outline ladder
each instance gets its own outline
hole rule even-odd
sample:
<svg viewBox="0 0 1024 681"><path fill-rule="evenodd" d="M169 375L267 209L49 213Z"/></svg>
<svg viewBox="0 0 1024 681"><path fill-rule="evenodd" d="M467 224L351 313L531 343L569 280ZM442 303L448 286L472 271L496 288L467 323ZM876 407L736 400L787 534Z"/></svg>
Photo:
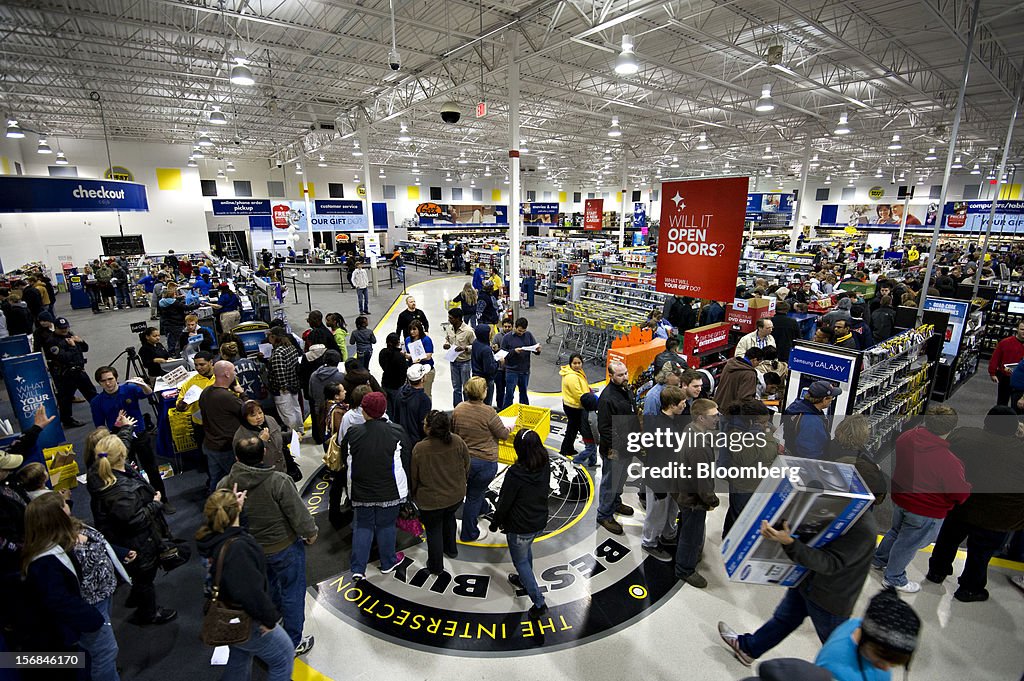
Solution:
<svg viewBox="0 0 1024 681"><path fill-rule="evenodd" d="M248 262L248 259L243 257L243 254L238 242L237 235L232 232L223 231L219 233L219 244L225 256L233 262Z"/></svg>

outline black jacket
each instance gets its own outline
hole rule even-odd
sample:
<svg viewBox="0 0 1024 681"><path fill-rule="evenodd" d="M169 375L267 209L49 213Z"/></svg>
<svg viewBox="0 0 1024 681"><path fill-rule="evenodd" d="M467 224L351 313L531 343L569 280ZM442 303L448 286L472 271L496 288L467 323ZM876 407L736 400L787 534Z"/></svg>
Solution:
<svg viewBox="0 0 1024 681"><path fill-rule="evenodd" d="M399 390L406 382L406 375L408 364L401 350L396 348L386 348L381 350L378 356L379 365L383 371L382 376L381 383L385 389L392 390Z"/></svg>
<svg viewBox="0 0 1024 681"><path fill-rule="evenodd" d="M16 574L20 569L20 550L25 540L24 527L24 516L28 501L18 489L8 484L9 480L0 484L0 575ZM41 431L37 426L32 426L22 434L20 438L6 448L7 452L24 456L33 449Z"/></svg>
<svg viewBox="0 0 1024 681"><path fill-rule="evenodd" d="M351 407L351 398L355 388L361 385L369 385L372 391L377 392L381 392L381 387L377 380L365 368L361 367L350 369L342 382L346 392L345 402ZM320 400L324 399L321 394Z"/></svg>
<svg viewBox="0 0 1024 681"><path fill-rule="evenodd" d="M5 301L2 306L2 310L7 321L7 327L10 335L27 335L32 333L33 327L33 318L29 309L23 300L21 304L16 305Z"/></svg>
<svg viewBox="0 0 1024 681"><path fill-rule="evenodd" d="M876 341L880 342L893 336L895 332L895 327L896 311L891 307L880 307L871 314L871 323L873 335Z"/></svg>
<svg viewBox="0 0 1024 681"><path fill-rule="evenodd" d="M506 470L493 519L492 524L502 528L506 533L529 534L543 531L548 521L548 499L550 492L550 473L548 465L537 471L529 471L523 466L516 463Z"/></svg>
<svg viewBox="0 0 1024 681"><path fill-rule="evenodd" d="M681 370L688 368L686 363L680 355L676 352L666 350L656 355L652 365L655 377L666 363L671 363Z"/></svg>
<svg viewBox="0 0 1024 681"><path fill-rule="evenodd" d="M839 617L849 618L867 577L877 538L877 527L872 511L869 510L841 536L820 548L812 548L798 540L782 549L794 563L810 569L810 573L796 588L816 605Z"/></svg>
<svg viewBox="0 0 1024 681"><path fill-rule="evenodd" d="M429 332L429 323L425 314L420 308L413 311L406 309L399 313L396 332L404 339L408 334L409 325L415 320L420 321L424 328L424 333Z"/></svg>
<svg viewBox="0 0 1024 681"><path fill-rule="evenodd" d="M311 327L305 338L306 348L307 350L314 345L319 344L325 346L327 350L335 350L341 353L341 348L338 347L336 340L332 332L324 325Z"/></svg>
<svg viewBox="0 0 1024 681"><path fill-rule="evenodd" d="M347 461L350 484L350 494L353 504L376 504L407 499L409 492L409 474L411 466L412 445L406 432L396 424L378 419L371 419L365 423L352 426L347 432L341 443L343 458Z"/></svg>
<svg viewBox="0 0 1024 681"><path fill-rule="evenodd" d="M138 556L132 564L136 570L144 570L157 564L162 539L168 535L167 526L163 514L163 503L155 500L155 490L128 466L124 472L114 470L115 484L106 488L95 467L87 475L87 487L95 502L95 525L112 545L124 547L137 552Z"/></svg>
<svg viewBox="0 0 1024 681"><path fill-rule="evenodd" d="M776 343L777 353L780 360L788 362L788 358L793 346L794 341L801 338L799 323L794 319L785 314L776 314L772 316L773 330L771 334Z"/></svg>
<svg viewBox="0 0 1024 681"><path fill-rule="evenodd" d="M471 357L471 363L472 375L482 377L489 381L493 381L498 371L498 363L494 358L494 354L490 344L490 326L486 324L478 324L474 329L476 338L472 344Z"/></svg>
<svg viewBox="0 0 1024 681"><path fill-rule="evenodd" d="M196 303L186 304L183 297L179 297L171 303L167 305L158 305L159 316L161 328L170 332L180 330L184 325L184 319L187 313L197 308L200 304Z"/></svg>
<svg viewBox="0 0 1024 681"><path fill-rule="evenodd" d="M49 339L46 355L49 359L50 371L55 375L60 375L83 369L86 363L85 353L90 349L85 341L76 341L73 345L68 341L68 337L53 334Z"/></svg>
<svg viewBox="0 0 1024 681"><path fill-rule="evenodd" d="M82 634L97 631L104 623L104 618L97 609L82 598L80 583L80 569L73 556L68 554L75 568L74 574L56 555L46 555L33 560L28 566L26 586L30 593L26 602L34 606L23 611L27 621L23 623L30 632L28 642L37 651L73 650Z"/></svg>
<svg viewBox="0 0 1024 681"><path fill-rule="evenodd" d="M210 560L210 578L214 579L217 560L221 546L229 539L237 537L225 554L220 584L221 597L226 602L240 607L257 622L268 628L275 628L279 615L269 593L265 556L262 549L253 537L240 527L229 527L221 534L214 533L196 542L200 553Z"/></svg>
<svg viewBox="0 0 1024 681"><path fill-rule="evenodd" d="M33 319L37 318L43 306L42 297L38 290L32 286L26 286L22 291L22 299L27 305Z"/></svg>
<svg viewBox="0 0 1024 681"><path fill-rule="evenodd" d="M678 333L681 335L686 331L696 326L696 314L691 305L686 303L682 297L674 296L665 306L664 315L670 324L677 329Z"/></svg>
<svg viewBox="0 0 1024 681"><path fill-rule="evenodd" d="M394 405L398 413L397 423L402 427L414 445L424 438L423 420L432 408L432 400L422 388L414 388L411 384L406 384L399 390L397 404Z"/></svg>
<svg viewBox="0 0 1024 681"><path fill-rule="evenodd" d="M627 431L639 429L639 421L636 416L635 401L634 397L627 385L618 386L610 381L600 395L598 402L598 428L600 439L600 445L602 449L614 449L621 455L625 454L624 448ZM631 428L621 419L614 418L623 416L632 417L629 421Z"/></svg>

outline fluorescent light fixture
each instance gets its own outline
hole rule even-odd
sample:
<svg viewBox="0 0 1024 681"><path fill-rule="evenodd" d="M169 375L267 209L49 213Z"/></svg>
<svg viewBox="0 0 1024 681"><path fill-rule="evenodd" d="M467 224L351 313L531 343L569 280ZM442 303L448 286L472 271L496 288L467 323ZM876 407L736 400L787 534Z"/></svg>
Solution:
<svg viewBox="0 0 1024 681"><path fill-rule="evenodd" d="M245 64L243 58L236 58L236 64L231 68L229 80L233 84L243 86L251 86L255 84L255 80L251 71Z"/></svg>
<svg viewBox="0 0 1024 681"><path fill-rule="evenodd" d="M221 110L219 105L214 105L209 116L209 122L214 125L225 125L229 122Z"/></svg>
<svg viewBox="0 0 1024 681"><path fill-rule="evenodd" d="M850 128L848 124L848 114L844 112L845 113L840 114L839 121L834 131L834 134L839 135L845 135L851 132Z"/></svg>
<svg viewBox="0 0 1024 681"><path fill-rule="evenodd" d="M934 147L930 147L927 155L926 155L924 160L929 161L933 161L937 160L936 150Z"/></svg>
<svg viewBox="0 0 1024 681"><path fill-rule="evenodd" d="M639 67L633 50L634 46L632 37L627 34L622 36L622 49L617 58L614 72L620 75L632 75L638 73Z"/></svg>
<svg viewBox="0 0 1024 681"><path fill-rule="evenodd" d="M608 137L617 137L621 136L622 132L619 124L619 120L617 116L613 116L612 118L610 127L607 133Z"/></svg>
<svg viewBox="0 0 1024 681"><path fill-rule="evenodd" d="M45 136L40 136L37 147L37 153L42 154L52 154L52 149L48 144Z"/></svg>
<svg viewBox="0 0 1024 681"><path fill-rule="evenodd" d="M763 113L773 111L775 107L771 94L771 85L769 84L763 85L761 97L756 102L755 107L755 111Z"/></svg>
<svg viewBox="0 0 1024 681"><path fill-rule="evenodd" d="M902 149L902 145L900 141L900 134L893 134L892 139L887 147L888 150L893 151Z"/></svg>
<svg viewBox="0 0 1024 681"><path fill-rule="evenodd" d="M6 138L19 139L24 138L25 134L18 124L17 120L9 119L7 123L6 134Z"/></svg>
<svg viewBox="0 0 1024 681"><path fill-rule="evenodd" d="M707 140L706 132L701 132L699 136L698 142L695 149L702 151L711 148Z"/></svg>

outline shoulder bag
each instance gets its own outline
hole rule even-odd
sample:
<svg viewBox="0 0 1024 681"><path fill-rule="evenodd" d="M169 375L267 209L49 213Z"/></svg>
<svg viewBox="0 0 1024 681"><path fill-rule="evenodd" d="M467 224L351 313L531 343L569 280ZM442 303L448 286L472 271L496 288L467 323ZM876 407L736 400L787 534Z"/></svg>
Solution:
<svg viewBox="0 0 1024 681"><path fill-rule="evenodd" d="M220 585L225 555L229 547L238 537L234 537L225 542L218 553L212 589L204 610L200 638L206 645L214 647L238 644L246 641L251 637L252 617L241 608L224 602L220 597Z"/></svg>

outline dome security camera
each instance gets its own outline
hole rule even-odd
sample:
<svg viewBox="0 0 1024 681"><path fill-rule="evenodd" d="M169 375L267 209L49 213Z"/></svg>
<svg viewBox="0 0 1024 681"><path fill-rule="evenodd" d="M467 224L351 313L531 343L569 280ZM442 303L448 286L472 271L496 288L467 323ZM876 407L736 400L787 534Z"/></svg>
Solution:
<svg viewBox="0 0 1024 681"><path fill-rule="evenodd" d="M389 67L394 71L399 71L401 67L400 56L396 48L389 51L388 58Z"/></svg>
<svg viewBox="0 0 1024 681"><path fill-rule="evenodd" d="M450 124L454 124L459 122L461 118L461 112L455 102L449 101L442 106L440 110L440 116L443 122Z"/></svg>

